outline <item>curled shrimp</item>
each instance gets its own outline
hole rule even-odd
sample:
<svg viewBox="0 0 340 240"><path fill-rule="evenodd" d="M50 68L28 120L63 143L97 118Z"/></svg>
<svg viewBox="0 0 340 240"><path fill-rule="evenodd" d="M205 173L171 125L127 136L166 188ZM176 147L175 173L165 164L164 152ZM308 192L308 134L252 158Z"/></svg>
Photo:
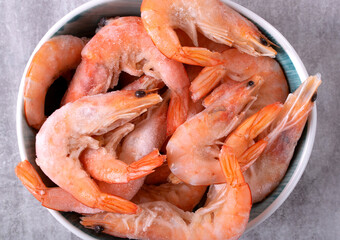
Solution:
<svg viewBox="0 0 340 240"><path fill-rule="evenodd" d="M45 106L45 97L48 89L57 78L68 71L76 68L79 64L81 60L81 52L85 44L82 39L68 35L60 35L52 38L43 44L34 56L28 70L25 78L24 97L24 108L26 119L29 125L38 130L46 119L44 112Z"/></svg>
<svg viewBox="0 0 340 240"><path fill-rule="evenodd" d="M139 204L139 211L135 214L131 215L108 213L99 213L94 215L82 217L81 224L88 228L98 228L111 235L136 239L238 239L244 231L248 222L251 206L251 195L249 187L244 179L236 158L231 149L224 145L220 154L221 167L224 173L227 184L213 185L210 188L205 206L199 209L195 212L186 212L169 203L163 201L151 202Z"/></svg>
<svg viewBox="0 0 340 240"><path fill-rule="evenodd" d="M208 185L216 183L221 183L225 180L217 160L220 149L218 145L220 139L228 135L240 122L243 118L245 112L256 98L256 95L263 81L261 77L254 76L247 82L240 82L229 88L224 88L223 93L215 102L210 105L203 111L191 118L179 127L170 139L167 145L167 159L169 167L172 173L184 182L193 185Z"/></svg>
<svg viewBox="0 0 340 240"><path fill-rule="evenodd" d="M142 94L142 96L135 91L121 91L85 97L66 105L54 112L45 122L36 136L36 151L37 157L36 161L44 173L56 184L71 194L79 201L86 206L107 211L124 212L131 213L136 211L136 206L127 200L101 192L97 185L84 169L80 163L79 156L83 150L89 147L95 149L99 147L99 142L90 136L102 135L128 122L147 110L147 108L158 103L163 99L157 94Z"/></svg>
<svg viewBox="0 0 340 240"><path fill-rule="evenodd" d="M189 1L175 0L143 0L141 8L141 15L143 23L148 33L159 50L168 57L184 63L193 65L210 66L221 64L223 60L218 52L212 52L205 48L199 48L197 37L197 29L206 37L215 42L238 48L239 50L255 56L266 56L275 57L276 51L270 46L271 42L257 29L255 25L219 0L206 1L204 0L193 0ZM182 47L178 37L174 29L182 29L191 39L196 47Z"/></svg>
<svg viewBox="0 0 340 240"><path fill-rule="evenodd" d="M282 69L279 63L273 59L266 57L254 57L240 52L236 49L229 49L231 50L224 51L222 55L226 63L218 66L204 68L191 84L190 88L192 100L196 101L202 98L212 90L221 82L227 82L231 80L238 81L243 81L250 78L251 76L256 75L263 77L264 82L259 92L257 101L255 101L248 114L250 116L264 107L270 104L277 102L283 103L288 95L289 91L286 79Z"/></svg>
<svg viewBox="0 0 340 240"><path fill-rule="evenodd" d="M123 71L134 76L140 76L143 74L162 80L171 91L171 100L168 112L167 127L168 136L172 134L176 128L186 120L188 107L189 95L189 81L184 68L182 64L173 60L166 58L155 46L145 30L139 17L124 17L108 21L107 25L100 29L94 37L89 42L82 51L82 61L78 68L64 97L63 103L71 102L83 96L107 92L109 88L112 88L117 85L119 74Z"/></svg>
<svg viewBox="0 0 340 240"><path fill-rule="evenodd" d="M253 203L261 201L279 185L286 172L298 141L301 135L310 112L316 99L316 92L321 82L320 76L311 76L301 84L299 88L293 93L289 95L282 109L273 122L265 132L261 134L268 143L267 147L261 156L256 161L244 174L245 178L251 189L253 199Z"/></svg>

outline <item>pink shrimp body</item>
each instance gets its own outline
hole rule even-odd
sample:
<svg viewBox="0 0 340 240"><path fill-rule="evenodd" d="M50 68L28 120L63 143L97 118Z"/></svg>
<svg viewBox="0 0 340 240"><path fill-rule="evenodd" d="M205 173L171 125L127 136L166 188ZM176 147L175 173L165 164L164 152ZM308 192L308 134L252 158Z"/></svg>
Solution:
<svg viewBox="0 0 340 240"><path fill-rule="evenodd" d="M255 56L266 56L275 57L276 51L270 47L270 41L257 29L255 25L228 6L217 0L208 1L204 0L192 0L188 1L176 0L143 0L141 8L141 16L145 27L148 33L159 50L168 57L187 64L205 66L214 66L222 63L221 55L216 52L212 52L205 48L199 48L197 37L197 29L206 37L215 42L238 48L239 50ZM182 47L175 30L179 28L184 31L191 39L196 47Z"/></svg>
<svg viewBox="0 0 340 240"><path fill-rule="evenodd" d="M310 112L314 104L317 89L321 83L319 76L311 76L301 84L299 88L293 93L289 95L282 109L277 117L265 132L261 134L268 143L267 147L261 156L257 160L244 174L246 181L250 186L254 203L261 201L279 185L286 172L298 141L301 135Z"/></svg>
<svg viewBox="0 0 340 240"><path fill-rule="evenodd" d="M216 183L221 183L225 180L219 164L217 160L220 149L217 145L218 140L228 135L240 122L243 118L244 112L256 98L256 95L263 81L261 77L255 76L248 81L235 84L232 88L224 88L222 96L203 111L191 118L179 127L170 139L167 145L167 159L170 169L174 175L184 182L193 185L208 185Z"/></svg>
<svg viewBox="0 0 340 240"><path fill-rule="evenodd" d="M53 113L45 122L36 137L36 151L37 157L36 162L47 176L60 187L72 194L75 198L83 204L92 208L97 208L108 211L127 212L132 212L136 211L136 206L129 202L120 198L101 192L97 185L83 168L80 162L79 157L80 153L87 147L94 148L99 148L99 142L91 136L100 135L104 134L130 121L144 112L147 108L160 102L161 100L160 96L156 94L148 94L142 97L135 95L135 91L118 91L105 94L101 94L94 96L84 97L71 104L67 104Z"/></svg>
<svg viewBox="0 0 340 240"><path fill-rule="evenodd" d="M24 107L26 119L29 125L36 129L40 128L46 118L44 113L45 103L45 97L48 89L56 79L64 73L77 67L81 60L81 52L85 44L82 39L68 35L60 35L52 38L44 43L34 56L27 72L25 80L24 97Z"/></svg>
<svg viewBox="0 0 340 240"><path fill-rule="evenodd" d="M91 39L82 52L82 61L78 68L64 97L63 103L71 102L83 96L103 93L117 85L119 74L123 71L135 76L141 76L143 73L147 75L163 81L171 91L171 100L168 112L167 129L169 136L173 133L176 128L186 120L188 107L189 95L189 81L184 68L182 64L173 60L166 58L154 45L144 28L140 18L136 17L124 17L108 21L107 25L100 29L96 35Z"/></svg>
<svg viewBox="0 0 340 240"><path fill-rule="evenodd" d="M81 224L88 228L93 228L96 226L101 226L104 232L115 236L136 239L203 239L238 239L244 231L248 222L251 206L251 195L249 187L244 179L236 158L231 149L225 146L220 155L220 160L227 184L215 185L211 186L207 198L206 205L195 212L186 212L169 203L163 201L151 202L139 204L139 210L136 214L132 215L108 213L101 213L89 216L82 217Z"/></svg>
<svg viewBox="0 0 340 240"><path fill-rule="evenodd" d="M240 52L236 49L231 49L223 52L223 57L226 62L226 64L213 67L205 67L202 71L191 84L190 88L192 100L196 101L202 98L217 86L221 82L226 82L230 81L229 79L236 81L243 81L250 78L251 76L256 75L263 77L264 83L259 91L258 98L254 103L247 115L250 116L264 107L275 102L284 102L289 92L288 85L283 71L278 62L273 59L266 57L254 57Z"/></svg>

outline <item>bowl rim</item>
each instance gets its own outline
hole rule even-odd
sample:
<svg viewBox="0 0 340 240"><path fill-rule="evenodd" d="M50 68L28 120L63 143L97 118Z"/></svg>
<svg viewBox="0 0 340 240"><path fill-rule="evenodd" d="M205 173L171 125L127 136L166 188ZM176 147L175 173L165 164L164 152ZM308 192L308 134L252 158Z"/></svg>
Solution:
<svg viewBox="0 0 340 240"><path fill-rule="evenodd" d="M308 120L306 136L306 141L298 164L287 184L276 199L260 214L254 219L247 224L246 232L250 231L267 219L277 210L288 197L299 181L305 169L310 157L315 139L317 120L317 115L316 104L313 108ZM21 80L17 99L16 122L16 128L18 144L20 156L22 161L27 159L27 153L25 147L23 133L23 121L22 121L24 109L23 100L25 77L33 57L40 47L58 31L62 27L74 17L92 8L102 4L118 1L119 0L92 0L81 5L68 13L54 24L41 39L30 56L23 73ZM225 3L260 26L272 35L285 51L296 69L298 75L302 82L306 80L308 76L307 70L295 50L284 36L273 26L255 13L248 9L230 0L220 0ZM58 211L47 209L56 220L78 237L88 240L97 240L79 229L73 225L63 216Z"/></svg>

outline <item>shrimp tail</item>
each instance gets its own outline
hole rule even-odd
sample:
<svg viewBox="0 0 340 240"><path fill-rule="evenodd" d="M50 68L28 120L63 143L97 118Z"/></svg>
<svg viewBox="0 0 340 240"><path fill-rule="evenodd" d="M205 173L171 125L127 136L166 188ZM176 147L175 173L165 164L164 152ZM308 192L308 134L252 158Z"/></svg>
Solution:
<svg viewBox="0 0 340 240"><path fill-rule="evenodd" d="M217 66L204 68L199 74L192 82L190 87L191 97L195 103L197 101L206 95L213 89L214 89L225 75L227 71L225 70L223 65L219 65Z"/></svg>
<svg viewBox="0 0 340 240"><path fill-rule="evenodd" d="M122 198L104 193L101 193L98 199L97 207L103 210L111 212L126 214L135 214L138 208L135 204L129 201Z"/></svg>
<svg viewBox="0 0 340 240"><path fill-rule="evenodd" d="M44 190L47 188L45 185L37 172L28 160L24 160L17 165L15 169L15 172L17 176L21 181L23 184L36 199L40 202L42 202Z"/></svg>
<svg viewBox="0 0 340 240"><path fill-rule="evenodd" d="M192 65L205 66L215 66L224 63L221 57L221 54L217 52L212 52L204 48L194 47L181 47L180 52L176 53L174 58L178 61L188 64Z"/></svg>
<svg viewBox="0 0 340 240"><path fill-rule="evenodd" d="M154 169L160 166L165 162L166 156L164 155L160 155L158 150L157 149L152 152L139 160L129 165L128 172L129 170L129 179L132 180L140 178L145 176L155 171L154 170Z"/></svg>
<svg viewBox="0 0 340 240"><path fill-rule="evenodd" d="M262 140L259 141L246 150L238 159L241 169L242 172L244 172L258 159L265 149L268 143L268 142L262 139Z"/></svg>
<svg viewBox="0 0 340 240"><path fill-rule="evenodd" d="M223 172L226 178L226 182L233 187L236 187L240 185L246 184L246 183L242 174L241 168L238 162L232 148L227 146L228 145L223 145L222 149L219 156L220 164Z"/></svg>

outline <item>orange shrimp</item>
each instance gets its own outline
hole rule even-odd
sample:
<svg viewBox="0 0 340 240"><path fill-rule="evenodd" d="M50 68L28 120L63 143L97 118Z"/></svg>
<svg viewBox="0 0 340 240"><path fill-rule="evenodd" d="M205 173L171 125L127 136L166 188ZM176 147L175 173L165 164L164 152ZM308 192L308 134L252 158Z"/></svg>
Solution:
<svg viewBox="0 0 340 240"><path fill-rule="evenodd" d="M179 127L170 139L167 145L167 159L170 169L174 175L184 182L193 185L209 185L215 183L222 183L224 178L217 160L220 149L217 145L220 139L228 135L240 122L243 118L245 112L256 98L256 95L263 81L261 77L254 76L247 82L240 82L229 88L224 88L223 93L218 99L204 110L191 118Z"/></svg>
<svg viewBox="0 0 340 240"><path fill-rule="evenodd" d="M196 101L202 98L217 86L221 82L229 82L230 80L239 81L243 81L250 78L251 76L256 75L263 77L264 83L259 91L258 98L249 111L248 116L253 114L268 105L277 102L284 102L289 92L287 82L283 71L278 62L273 59L266 57L254 57L240 52L236 49L229 49L231 50L224 51L222 55L226 62L226 64L213 67L208 67L204 68L191 84L190 88L192 100Z"/></svg>
<svg viewBox="0 0 340 240"><path fill-rule="evenodd" d="M25 78L24 97L24 108L27 124L36 129L40 128L46 118L44 113L45 105L45 97L48 89L56 79L64 73L77 67L81 60L81 52L85 44L82 39L68 35L60 35L52 38L43 44L34 56L28 70Z"/></svg>
<svg viewBox="0 0 340 240"><path fill-rule="evenodd" d="M124 237L136 239L238 239L245 230L248 221L251 208L251 195L249 187L244 180L240 167L235 156L230 148L224 146L220 154L220 160L227 184L215 185L211 186L207 198L206 205L195 212L186 212L169 203L162 201L151 202L139 204L139 211L135 214L131 215L108 213L99 213L94 215L82 217L81 224L88 228L99 229L106 233L119 237Z"/></svg>
<svg viewBox="0 0 340 240"><path fill-rule="evenodd" d="M212 52L205 48L199 48L197 37L197 29L206 37L215 42L238 48L239 50L255 56L266 56L275 57L276 51L270 46L271 42L258 30L256 26L237 12L219 0L205 1L207 0L192 0L188 1L176 0L143 0L141 8L141 15L143 23L148 33L159 50L167 57L187 64L205 66L213 66L223 63L220 53ZM191 39L196 47L182 47L178 37L174 29L182 29Z"/></svg>
<svg viewBox="0 0 340 240"><path fill-rule="evenodd" d="M311 76L301 84L299 88L293 93L289 95L281 111L274 121L265 132L261 134L261 137L269 143L261 156L256 161L244 174L246 181L250 186L254 203L261 201L279 185L286 172L298 141L301 135L310 112L316 99L316 92L321 82L320 76Z"/></svg>
<svg viewBox="0 0 340 240"><path fill-rule="evenodd" d="M137 94L138 91L130 91L124 90L92 96L84 97L72 103L66 105L54 112L44 123L36 137L36 151L37 157L36 161L38 165L47 176L60 187L70 193L75 198L83 204L89 207L108 211L133 213L137 210L136 206L129 201L101 192L97 185L83 168L78 157L85 148L99 148L99 141L90 136L100 135L104 134L130 121L144 112L149 107L158 103L163 99L157 94Z"/></svg>
<svg viewBox="0 0 340 240"><path fill-rule="evenodd" d="M171 91L171 100L168 112L167 127L167 132L169 136L174 132L176 128L186 120L187 116L189 97L189 87L190 83L184 68L182 64L173 60L166 58L155 46L145 30L139 17L123 17L109 21L107 25L100 29L96 35L91 39L82 52L82 61L78 68L64 97L63 103L71 102L83 96L106 92L109 88L113 88L117 83L119 74L123 71L135 76L147 75L163 81Z"/></svg>
<svg viewBox="0 0 340 240"><path fill-rule="evenodd" d="M264 150L268 142L262 139L255 143L254 141L257 136L262 132L272 123L279 113L282 107L280 103L274 103L276 104L269 105L247 119L236 128L233 132L229 134L224 143L224 144L233 149L234 152L239 161L242 171L246 171L256 160ZM209 156L206 153L212 145L208 145L204 151L203 149L203 154L206 154L206 158L210 157L210 161L200 159L198 153L197 155L190 153L197 159L191 159L191 167L189 172L186 168L187 178L184 180L191 184L196 184L197 179L201 178L200 183L209 184L209 182L214 183L218 181L223 173L216 165L217 161L215 159L213 151ZM177 170L172 173L177 174L177 177L182 178L178 173L182 174L182 172ZM177 163L177 167L179 167L181 163ZM209 168L204 165L209 164ZM193 174L192 178L188 175ZM200 170L200 168L204 168L204 170ZM171 161L169 156L168 161ZM202 163L203 161L209 163ZM195 149L194 151L199 151Z"/></svg>

